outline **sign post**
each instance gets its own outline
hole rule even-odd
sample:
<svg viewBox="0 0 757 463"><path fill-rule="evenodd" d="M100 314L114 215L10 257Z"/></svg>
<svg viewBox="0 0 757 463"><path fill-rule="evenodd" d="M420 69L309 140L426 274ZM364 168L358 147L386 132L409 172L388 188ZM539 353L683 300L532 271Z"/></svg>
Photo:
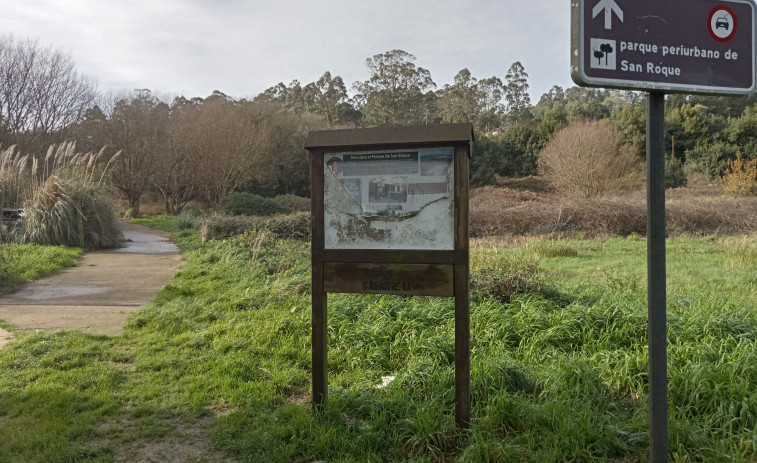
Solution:
<svg viewBox="0 0 757 463"><path fill-rule="evenodd" d="M579 0L573 2L572 16L571 73L577 85L654 91L715 94L747 94L755 91L755 4L753 0L680 0L670 1L648 0Z"/></svg>
<svg viewBox="0 0 757 463"><path fill-rule="evenodd" d="M647 230L649 383L650 405L650 462L657 463L668 462L667 346L666 297L664 105L665 92L732 95L752 94L757 86L755 44L757 25L755 0L576 0L572 5L571 76L578 85L648 91L647 108Z"/></svg>
<svg viewBox="0 0 757 463"><path fill-rule="evenodd" d="M313 403L315 408L325 406L328 398L327 335L327 293L388 294L406 296L442 296L455 298L455 418L458 427L468 428L470 417L469 246L468 241L468 164L473 136L471 124L434 125L317 131L310 132L305 147L311 154L312 241L312 373Z"/></svg>
<svg viewBox="0 0 757 463"><path fill-rule="evenodd" d="M666 251L665 188L664 119L664 94L660 92L650 92L647 101L647 138L646 142L647 160L647 241L648 295L648 345L649 367L650 421L650 459L653 463L668 462L667 370L666 273Z"/></svg>

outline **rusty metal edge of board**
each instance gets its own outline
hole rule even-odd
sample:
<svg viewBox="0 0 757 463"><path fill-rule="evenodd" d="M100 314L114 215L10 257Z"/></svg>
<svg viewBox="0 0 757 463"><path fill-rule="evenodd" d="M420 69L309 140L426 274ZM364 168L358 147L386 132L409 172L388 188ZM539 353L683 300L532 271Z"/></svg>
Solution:
<svg viewBox="0 0 757 463"><path fill-rule="evenodd" d="M459 123L455 124L443 124L421 125L389 127L380 127L361 129L345 129L310 131L304 147L309 150L320 148L331 148L375 146L418 144L469 143L474 141L473 126L469 123Z"/></svg>

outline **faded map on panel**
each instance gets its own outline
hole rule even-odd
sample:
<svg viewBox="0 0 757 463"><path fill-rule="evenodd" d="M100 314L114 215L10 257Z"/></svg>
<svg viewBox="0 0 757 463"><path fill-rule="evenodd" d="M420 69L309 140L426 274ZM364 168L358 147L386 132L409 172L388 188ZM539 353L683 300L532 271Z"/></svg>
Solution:
<svg viewBox="0 0 757 463"><path fill-rule="evenodd" d="M324 186L325 249L414 249L447 250L454 249L453 221L454 217L453 192L454 170L454 148L435 148L431 149L399 150L372 152L327 153L324 158Z"/></svg>

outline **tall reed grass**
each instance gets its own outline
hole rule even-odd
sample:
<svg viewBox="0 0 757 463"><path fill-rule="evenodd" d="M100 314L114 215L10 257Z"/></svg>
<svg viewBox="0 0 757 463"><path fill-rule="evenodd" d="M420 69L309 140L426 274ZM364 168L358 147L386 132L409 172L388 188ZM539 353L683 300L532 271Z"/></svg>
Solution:
<svg viewBox="0 0 757 463"><path fill-rule="evenodd" d="M6 194L9 203L24 208L24 220L10 231L11 238L18 242L73 246L94 249L118 247L123 239L108 189L107 173L111 164L119 157L118 153L105 162L105 147L98 152L78 153L74 142L67 142L59 145L51 145L44 156L36 156L32 154L23 154L11 147L0 153L0 187Z"/></svg>

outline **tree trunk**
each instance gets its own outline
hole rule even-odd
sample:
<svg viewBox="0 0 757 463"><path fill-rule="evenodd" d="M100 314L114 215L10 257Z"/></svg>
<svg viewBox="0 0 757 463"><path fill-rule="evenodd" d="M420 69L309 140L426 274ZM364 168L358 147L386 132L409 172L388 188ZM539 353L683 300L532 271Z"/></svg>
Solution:
<svg viewBox="0 0 757 463"><path fill-rule="evenodd" d="M130 196L128 197L129 208L131 211L133 217L137 217L139 215L141 202L140 199L141 199L141 195L136 197Z"/></svg>

